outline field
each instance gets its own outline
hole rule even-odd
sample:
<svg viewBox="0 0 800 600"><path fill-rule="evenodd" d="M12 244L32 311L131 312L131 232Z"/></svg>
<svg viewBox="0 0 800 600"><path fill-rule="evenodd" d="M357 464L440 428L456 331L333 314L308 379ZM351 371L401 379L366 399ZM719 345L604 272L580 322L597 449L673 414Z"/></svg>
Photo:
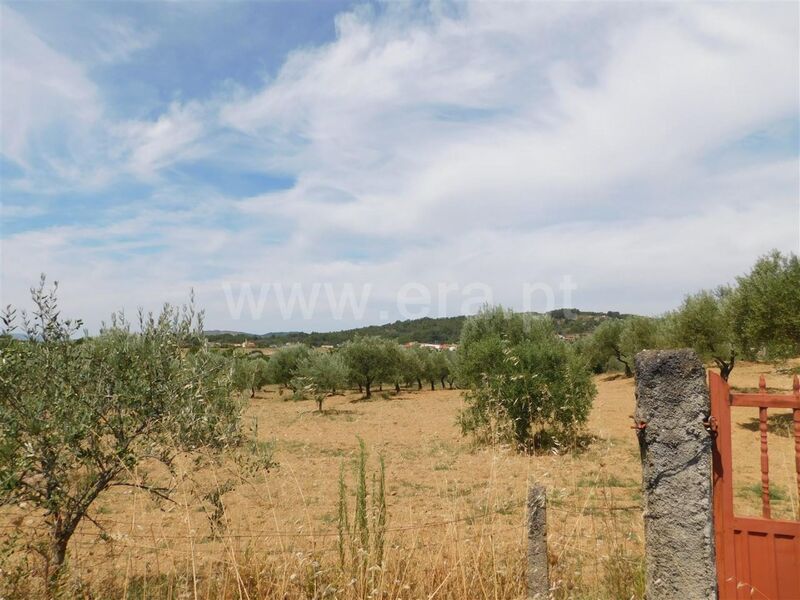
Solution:
<svg viewBox="0 0 800 600"><path fill-rule="evenodd" d="M458 390L376 392L372 401L361 401L355 392L326 399L324 415L316 412L313 401L294 402L274 388L265 389L252 400L245 419L263 449L270 449L277 464L266 473L246 474L231 459L218 464L178 462L176 503L156 502L142 490L118 488L97 502L93 515L96 523L86 522L72 540L70 568L75 580L84 582L74 592L93 597L255 598L352 597L415 598L524 598L525 501L528 482L535 481L547 486L551 574L557 597L596 598L640 597L642 589L642 531L639 452L630 416L634 408L634 380L604 374L596 378L598 393L589 424L591 440L580 450L529 458L502 446L477 447L460 433L455 419L463 403ZM360 577L343 577L339 568L338 521L339 473L343 466L352 510L359 437L369 451L368 478L378 470L378 455L385 459L387 508L385 568ZM757 415L754 409L736 409L734 429L734 453L738 512L757 514L760 501ZM793 446L782 417L777 417L770 443L774 516L797 517ZM770 388L790 390L791 378L768 365L744 364L736 367L730 381L736 387L756 387L759 373L766 372ZM7 514L5 530L29 537L41 530L35 518L21 519ZM167 480L166 472L153 470L152 478ZM26 568L34 569L38 563L33 556Z"/></svg>

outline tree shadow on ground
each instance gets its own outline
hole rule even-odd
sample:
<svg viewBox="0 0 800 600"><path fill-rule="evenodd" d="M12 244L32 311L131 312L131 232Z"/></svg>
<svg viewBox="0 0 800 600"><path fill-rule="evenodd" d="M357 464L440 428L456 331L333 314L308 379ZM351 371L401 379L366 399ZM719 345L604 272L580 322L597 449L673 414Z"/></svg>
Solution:
<svg viewBox="0 0 800 600"><path fill-rule="evenodd" d="M298 416L314 415L324 417L350 416L359 414L358 411L349 409L329 408L324 408L321 412L315 408L313 409L305 410L298 413Z"/></svg>
<svg viewBox="0 0 800 600"><path fill-rule="evenodd" d="M780 414L768 415L768 432L783 437L789 437L793 435L794 429L793 415L790 413L784 413ZM740 427L749 431L755 432L759 431L760 425L759 418L753 417L748 422L739 424Z"/></svg>
<svg viewBox="0 0 800 600"><path fill-rule="evenodd" d="M631 379L630 377L626 377L625 373L614 373L603 376L600 380L605 382L609 381L613 381L627 379Z"/></svg>

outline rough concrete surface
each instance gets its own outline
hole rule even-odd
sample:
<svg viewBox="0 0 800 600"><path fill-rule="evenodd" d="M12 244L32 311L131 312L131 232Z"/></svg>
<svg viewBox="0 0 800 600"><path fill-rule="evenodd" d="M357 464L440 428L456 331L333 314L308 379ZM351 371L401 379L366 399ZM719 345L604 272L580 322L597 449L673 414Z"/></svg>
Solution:
<svg viewBox="0 0 800 600"><path fill-rule="evenodd" d="M527 581L528 599L546 600L550 597L549 592L549 582L547 548L546 540L547 536L546 513L546 492L543 486L535 484L530 484L528 491L527 507L528 531Z"/></svg>
<svg viewBox="0 0 800 600"><path fill-rule="evenodd" d="M646 564L646 599L651 600L695 600L716 598L716 579L712 503L712 440L703 423L711 411L705 369L693 350L644 351L635 356L636 389L636 422L646 424L638 433L642 460Z"/></svg>

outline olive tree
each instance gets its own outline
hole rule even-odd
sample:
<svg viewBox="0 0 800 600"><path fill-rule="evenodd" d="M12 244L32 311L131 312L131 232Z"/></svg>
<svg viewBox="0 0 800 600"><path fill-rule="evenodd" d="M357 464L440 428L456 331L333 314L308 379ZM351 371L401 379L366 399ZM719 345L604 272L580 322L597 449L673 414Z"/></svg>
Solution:
<svg viewBox="0 0 800 600"><path fill-rule="evenodd" d="M253 365L253 372L251 392L251 397L254 397L256 392L260 390L265 386L271 382L271 375L269 365L269 361L262 357L251 357L250 361Z"/></svg>
<svg viewBox="0 0 800 600"><path fill-rule="evenodd" d="M300 344L296 344L281 348L270 357L269 364L269 380L284 387L291 387L291 383L296 374L301 362L308 358L310 351L306 345Z"/></svg>
<svg viewBox="0 0 800 600"><path fill-rule="evenodd" d="M784 255L776 250L759 259L748 274L737 278L737 286L730 298L730 321L736 345L750 358L754 358L760 351L773 358L781 358L800 355L800 258L795 254Z"/></svg>
<svg viewBox="0 0 800 600"><path fill-rule="evenodd" d="M251 398L255 396L256 392L269 383L271 377L268 361L260 356L234 356L232 363L233 368L232 375L232 383L233 389L242 392L248 391Z"/></svg>
<svg viewBox="0 0 800 600"><path fill-rule="evenodd" d="M662 319L638 316L633 316L623 319L609 318L604 321L596 328L588 342L577 344L575 349L584 355L593 369L602 371L607 369L610 361L616 360L623 366L626 377L630 377L634 374L632 369L635 355L642 350L658 348L664 345L665 337Z"/></svg>
<svg viewBox="0 0 800 600"><path fill-rule="evenodd" d="M386 355L386 362L387 370L386 377L394 386L396 395L400 393L400 384L409 380L407 372L409 367L407 349L393 342L388 342L385 349Z"/></svg>
<svg viewBox="0 0 800 600"><path fill-rule="evenodd" d="M450 361L450 357L453 353L448 350L438 350L433 357L432 365L435 376L440 383L443 390L446 389L447 382L450 378L451 374L452 362Z"/></svg>
<svg viewBox="0 0 800 600"><path fill-rule="evenodd" d="M483 322L472 326L467 336L463 336L458 352L471 358L488 346L487 339L498 348L499 356L494 357L477 378L462 368L463 375L470 384L465 396L467 407L458 417L463 431L475 433L481 439L488 439L494 434L502 438L507 438L521 448L534 449L550 444L574 441L587 420L596 391L586 364L582 357L556 335L551 320L547 318L530 319L518 314L487 309L477 315L474 320ZM474 334L481 330L486 338ZM504 321L497 320L502 313Z"/></svg>
<svg viewBox="0 0 800 600"><path fill-rule="evenodd" d="M231 384L233 389L239 392L251 392L253 388L255 373L255 364L247 358L242 356L236 356L231 359L232 372L231 377Z"/></svg>
<svg viewBox="0 0 800 600"><path fill-rule="evenodd" d="M343 346L341 351L346 364L354 380L363 387L366 399L370 399L373 384L391 380L394 367L392 363L393 355L390 349L391 342L376 336L357 336Z"/></svg>
<svg viewBox="0 0 800 600"><path fill-rule="evenodd" d="M324 399L330 393L334 393L346 385L348 377L348 368L341 354L318 351L312 353L299 364L296 375L291 385L302 396L311 395L318 405L318 410L322 412Z"/></svg>
<svg viewBox="0 0 800 600"><path fill-rule="evenodd" d="M525 325L523 315L508 311L499 306L493 307L485 306L473 317L467 319L462 328L458 349L459 366L458 377L464 386L474 386L481 383L485 374L499 369L503 361L503 349L504 341L514 344L521 340Z"/></svg>
<svg viewBox="0 0 800 600"><path fill-rule="evenodd" d="M418 369L418 377L423 378L429 382L432 391L434 391L436 381L440 382L442 389L446 389L446 382L450 375L451 363L447 355L450 351L442 351L426 347L417 347Z"/></svg>
<svg viewBox="0 0 800 600"><path fill-rule="evenodd" d="M406 382L411 384L416 383L418 391L422 389L422 380L425 378L427 366L427 351L420 346L411 346L410 348L406 348L403 357L403 366Z"/></svg>
<svg viewBox="0 0 800 600"><path fill-rule="evenodd" d="M660 347L662 344L661 320L655 318L639 316L627 317L623 322L623 327L619 341L623 356L632 364L633 358L639 352L646 349L654 349Z"/></svg>
<svg viewBox="0 0 800 600"><path fill-rule="evenodd" d="M415 348L419 363L420 370L419 373L420 378L426 380L430 385L432 391L435 391L435 383L439 378L439 365L438 356L439 352L428 347L419 346Z"/></svg>
<svg viewBox="0 0 800 600"><path fill-rule="evenodd" d="M733 340L733 332L730 314L730 302L731 290L727 288L720 288L714 292L705 290L686 297L678 310L665 317L670 325L670 337L673 345L691 347L696 353L705 360L712 359L720 370L721 376L726 382L735 365L737 350Z"/></svg>
<svg viewBox="0 0 800 600"><path fill-rule="evenodd" d="M447 372L444 377L443 386L445 380L451 390L457 383L457 374L459 370L458 355L457 351L452 351L443 352L447 366Z"/></svg>
<svg viewBox="0 0 800 600"><path fill-rule="evenodd" d="M113 486L137 487L162 498L169 498L171 489L152 483L135 468L144 460L158 460L169 468L176 453L202 447L220 449L240 441L241 398L230 394L230 360L210 353L202 337L202 316L189 307L180 310L167 305L158 315L140 313L136 332L120 313L94 337L75 338L83 324L61 318L54 287L47 291L43 277L39 286L31 290L34 309L31 316L9 307L2 317L6 333L16 330L19 318L25 339L4 338L0 352L0 505L26 506L28 511L42 516L49 531L48 542L40 550L47 560L48 581L54 585L66 559L68 543L82 520L94 521L90 510L96 499Z"/></svg>
<svg viewBox="0 0 800 600"><path fill-rule="evenodd" d="M424 366L419 346L411 346L407 347L391 343L386 346L387 359L386 363L389 374L389 381L394 384L396 393L399 393L401 384L409 385L417 383L418 390L422 388L422 379L424 375Z"/></svg>
<svg viewBox="0 0 800 600"><path fill-rule="evenodd" d="M622 335L626 325L622 319L607 319L600 324L593 332L590 347L590 351L598 361L605 365L613 358L623 365L626 378L633 375L632 365L633 363L633 357L623 352Z"/></svg>

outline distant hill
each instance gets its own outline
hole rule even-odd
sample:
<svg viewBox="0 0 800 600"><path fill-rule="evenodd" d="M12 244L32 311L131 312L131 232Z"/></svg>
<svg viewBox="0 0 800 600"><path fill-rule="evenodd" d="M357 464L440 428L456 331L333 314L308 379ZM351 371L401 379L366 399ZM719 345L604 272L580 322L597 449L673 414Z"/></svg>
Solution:
<svg viewBox="0 0 800 600"><path fill-rule="evenodd" d="M304 343L312 346L341 344L358 335L375 335L395 340L400 344L413 341L424 343L457 343L463 324L467 317L463 316L433 318L428 317L338 331L330 332L274 332L263 334L217 330L204 331L206 336L210 341L225 344L239 344L245 341L252 341L261 347L291 343ZM547 313L553 320L558 333L565 335L577 335L590 333L604 320L611 318L623 318L629 315L614 311L602 312L581 311L577 309L557 309Z"/></svg>

